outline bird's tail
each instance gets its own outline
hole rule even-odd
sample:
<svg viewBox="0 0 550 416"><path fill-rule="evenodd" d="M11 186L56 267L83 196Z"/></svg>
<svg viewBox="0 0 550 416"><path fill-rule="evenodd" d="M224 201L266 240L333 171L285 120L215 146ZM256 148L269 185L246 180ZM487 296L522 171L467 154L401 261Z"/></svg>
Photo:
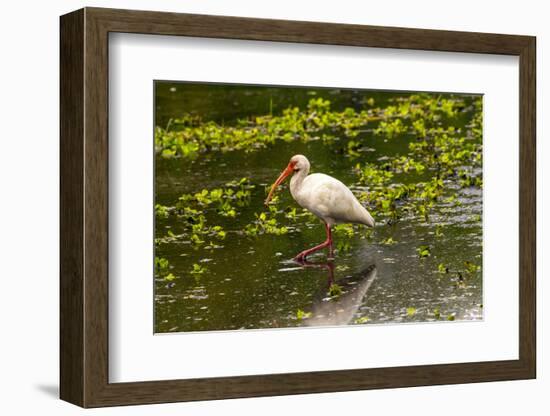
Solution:
<svg viewBox="0 0 550 416"><path fill-rule="evenodd" d="M365 209L364 212L364 219L363 224L364 224L370 227L374 227L375 225L375 221L371 214Z"/></svg>
<svg viewBox="0 0 550 416"><path fill-rule="evenodd" d="M375 221L373 217L369 214L369 223L367 225L370 227L374 228L375 226Z"/></svg>

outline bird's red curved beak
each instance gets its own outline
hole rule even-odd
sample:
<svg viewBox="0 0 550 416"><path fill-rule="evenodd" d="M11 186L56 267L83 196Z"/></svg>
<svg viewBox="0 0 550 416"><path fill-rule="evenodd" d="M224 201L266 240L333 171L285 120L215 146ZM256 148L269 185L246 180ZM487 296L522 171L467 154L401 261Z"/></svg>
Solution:
<svg viewBox="0 0 550 416"><path fill-rule="evenodd" d="M265 201L265 206L266 204L267 206L271 199L273 194L276 189L287 177L293 173L293 168L294 170L295 163L289 163L287 167L285 169L280 175L277 179L272 186L268 195Z"/></svg>

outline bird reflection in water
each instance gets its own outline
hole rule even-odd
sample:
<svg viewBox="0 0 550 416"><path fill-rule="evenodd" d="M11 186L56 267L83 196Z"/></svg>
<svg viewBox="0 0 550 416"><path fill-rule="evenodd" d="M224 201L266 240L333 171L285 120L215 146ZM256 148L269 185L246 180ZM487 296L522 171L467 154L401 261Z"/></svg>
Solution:
<svg viewBox="0 0 550 416"><path fill-rule="evenodd" d="M311 310L311 317L304 321L305 326L330 326L347 325L351 323L361 305L363 305L366 294L377 276L377 269L375 264L371 264L357 273L335 281L335 262L329 261L321 263L306 261L297 261L303 268L318 268L327 270L327 283L323 287L314 300ZM337 296L328 297L327 293L335 282L342 289L341 293Z"/></svg>

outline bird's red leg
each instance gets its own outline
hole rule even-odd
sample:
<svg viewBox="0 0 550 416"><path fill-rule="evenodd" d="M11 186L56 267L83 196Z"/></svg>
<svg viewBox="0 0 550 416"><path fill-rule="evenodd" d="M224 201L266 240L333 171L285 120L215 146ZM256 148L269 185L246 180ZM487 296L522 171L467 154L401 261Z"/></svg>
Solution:
<svg viewBox="0 0 550 416"><path fill-rule="evenodd" d="M329 225L325 223L325 226L327 234L327 239L322 243L316 246L309 249L303 251L294 257L294 260L299 261L304 261L308 255L314 252L322 249L328 246L329 248L329 254L332 258L332 241L331 230Z"/></svg>
<svg viewBox="0 0 550 416"><path fill-rule="evenodd" d="M325 223L327 235L327 238L329 242L329 259L333 259L334 257L333 246L333 242L332 238L331 229L329 225Z"/></svg>

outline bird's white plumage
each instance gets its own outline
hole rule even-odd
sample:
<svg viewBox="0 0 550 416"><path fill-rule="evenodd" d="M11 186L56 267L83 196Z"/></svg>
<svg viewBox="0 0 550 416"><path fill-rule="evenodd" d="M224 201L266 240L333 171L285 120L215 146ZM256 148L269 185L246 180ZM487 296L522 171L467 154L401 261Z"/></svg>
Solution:
<svg viewBox="0 0 550 416"><path fill-rule="evenodd" d="M291 161L296 160L298 168L291 179L290 190L293 197L300 206L307 209L331 226L337 223L357 223L366 225L372 227L374 226L374 220L367 210L363 207L347 186L337 179L321 173L317 173L309 175L309 162L305 156L297 155L292 158Z"/></svg>

